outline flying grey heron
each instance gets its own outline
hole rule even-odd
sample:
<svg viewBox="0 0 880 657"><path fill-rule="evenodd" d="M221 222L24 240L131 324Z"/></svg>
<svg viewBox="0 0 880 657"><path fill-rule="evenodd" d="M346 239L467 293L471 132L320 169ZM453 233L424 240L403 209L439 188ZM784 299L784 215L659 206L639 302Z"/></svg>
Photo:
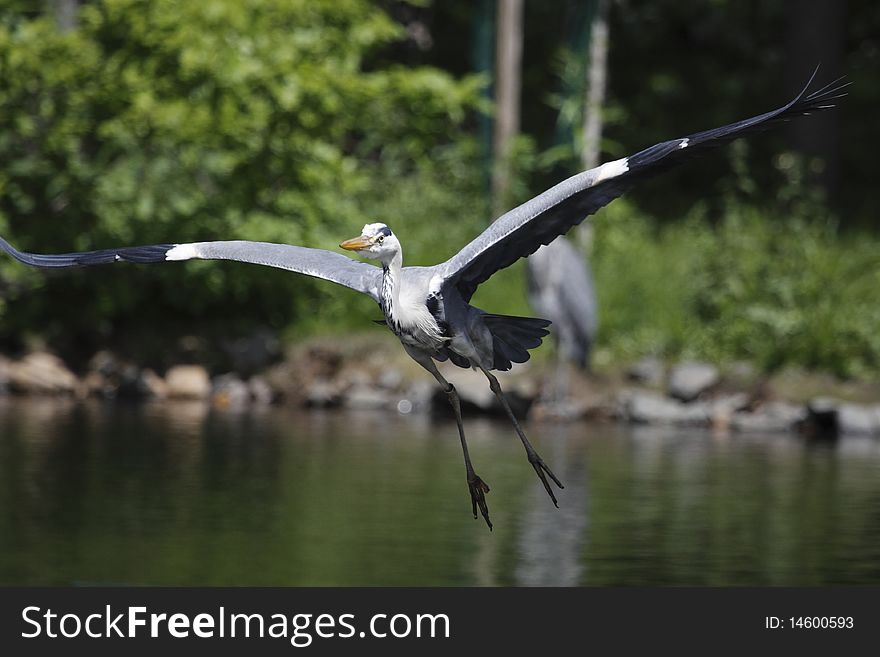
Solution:
<svg viewBox="0 0 880 657"><path fill-rule="evenodd" d="M341 243L342 248L380 262L379 268L334 252L298 246L246 241L219 241L127 247L57 255L40 255L18 251L0 237L0 247L16 259L31 266L51 268L106 264L118 262L153 263L202 259L231 260L274 267L328 280L370 296L381 307L387 327L397 335L409 355L433 375L446 392L455 415L466 468L466 477L475 520L479 510L491 530L492 526L485 497L490 488L476 473L470 461L456 389L442 375L433 361L450 361L459 367L480 369L509 417L533 467L555 506L559 505L547 477L561 489L562 484L533 448L511 409L492 370L506 370L529 359L529 350L540 345L549 324L547 320L490 314L469 303L477 287L496 272L535 252L628 190L640 180L682 162L703 151L778 122L832 107L831 101L842 96L840 80L807 94L813 77L802 92L781 108L732 124L657 144L633 155L615 160L571 177L495 220L487 229L446 262L433 266L404 267L401 242L385 223L367 223L359 236Z"/></svg>

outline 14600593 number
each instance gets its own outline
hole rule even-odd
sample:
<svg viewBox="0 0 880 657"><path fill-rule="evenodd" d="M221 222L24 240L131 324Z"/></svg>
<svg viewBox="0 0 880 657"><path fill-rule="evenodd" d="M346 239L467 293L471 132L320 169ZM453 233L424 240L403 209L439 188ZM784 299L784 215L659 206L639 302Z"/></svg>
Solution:
<svg viewBox="0 0 880 657"><path fill-rule="evenodd" d="M853 617L831 617L803 616L801 617L790 617L790 627L804 629L848 629L853 628L854 624Z"/></svg>

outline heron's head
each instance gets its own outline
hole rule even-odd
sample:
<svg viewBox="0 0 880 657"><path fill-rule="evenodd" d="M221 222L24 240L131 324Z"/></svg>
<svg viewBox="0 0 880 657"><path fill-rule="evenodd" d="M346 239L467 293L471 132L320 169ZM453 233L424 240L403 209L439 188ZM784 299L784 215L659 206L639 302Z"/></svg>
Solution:
<svg viewBox="0 0 880 657"><path fill-rule="evenodd" d="M379 260L387 264L402 250L399 242L388 226L383 223L374 223L365 225L360 236L341 243L341 248L357 252L361 256Z"/></svg>

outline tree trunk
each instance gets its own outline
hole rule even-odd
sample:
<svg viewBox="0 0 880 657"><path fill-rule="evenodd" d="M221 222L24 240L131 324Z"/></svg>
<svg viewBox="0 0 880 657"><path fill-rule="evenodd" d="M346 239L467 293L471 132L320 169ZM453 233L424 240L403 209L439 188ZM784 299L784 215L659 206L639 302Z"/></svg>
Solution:
<svg viewBox="0 0 880 657"><path fill-rule="evenodd" d="M79 2L78 0L49 0L49 5L50 11L54 14L57 26L60 31L65 32L70 31L76 28L76 14Z"/></svg>
<svg viewBox="0 0 880 657"><path fill-rule="evenodd" d="M523 35L523 0L498 0L496 54L496 83L494 141L494 164L492 197L496 212L507 206L510 181L509 151L512 139L518 134L520 127L521 68Z"/></svg>
<svg viewBox="0 0 880 657"><path fill-rule="evenodd" d="M490 81L481 91L482 95L490 105L494 92L494 86L491 82L493 78L495 39L495 6L496 0L479 0L475 14L472 37L473 41L472 58L474 70ZM493 130L493 118L489 113L479 112L477 116L484 192L488 195L492 195Z"/></svg>
<svg viewBox="0 0 880 657"><path fill-rule="evenodd" d="M603 123L602 112L605 100L609 38L608 16L610 0L597 0L590 30L589 57L587 71L587 81L583 120L583 139L581 149L581 167L586 170L598 166L601 149L601 140ZM591 222L585 221L576 228L576 240L581 250L587 252L591 236Z"/></svg>
<svg viewBox="0 0 880 657"><path fill-rule="evenodd" d="M602 110L605 99L609 37L608 18L609 0L597 0L595 12L592 20L590 41L583 129L583 140L581 158L583 169L589 169L598 165L601 150Z"/></svg>

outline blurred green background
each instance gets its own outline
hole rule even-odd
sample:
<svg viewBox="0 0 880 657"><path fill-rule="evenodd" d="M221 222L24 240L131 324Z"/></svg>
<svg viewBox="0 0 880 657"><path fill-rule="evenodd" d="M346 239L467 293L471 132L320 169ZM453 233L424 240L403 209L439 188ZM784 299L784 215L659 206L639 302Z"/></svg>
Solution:
<svg viewBox="0 0 880 657"><path fill-rule="evenodd" d="M386 221L402 239L407 264L431 264L452 255L492 219L490 186L495 3L368 0L80 0L0 0L0 233L21 249L50 253L125 245L227 239L279 241L331 248L369 222ZM596 358L599 368L646 355L754 362L766 371L793 365L853 378L875 378L880 360L880 258L874 177L880 49L880 5L864 0L805 3L774 1L612 2L608 13L609 39L602 159L617 158L659 141L743 118L778 106L799 90L820 60L822 83L842 73L853 83L849 96L834 113L737 143L693 165L658 178L596 215L589 253L596 276L602 321ZM55 350L76 367L104 346L154 368L174 363L179 337L196 334L211 344L267 328L291 341L310 334L364 330L378 313L369 300L333 286L270 269L224 262L45 273L3 258L0 262L0 352L17 353L37 344ZM590 23L598 3L569 1L524 3L521 129L502 164L510 177L502 206L525 200L578 169ZM495 312L527 314L521 262L482 287L474 303Z"/></svg>

